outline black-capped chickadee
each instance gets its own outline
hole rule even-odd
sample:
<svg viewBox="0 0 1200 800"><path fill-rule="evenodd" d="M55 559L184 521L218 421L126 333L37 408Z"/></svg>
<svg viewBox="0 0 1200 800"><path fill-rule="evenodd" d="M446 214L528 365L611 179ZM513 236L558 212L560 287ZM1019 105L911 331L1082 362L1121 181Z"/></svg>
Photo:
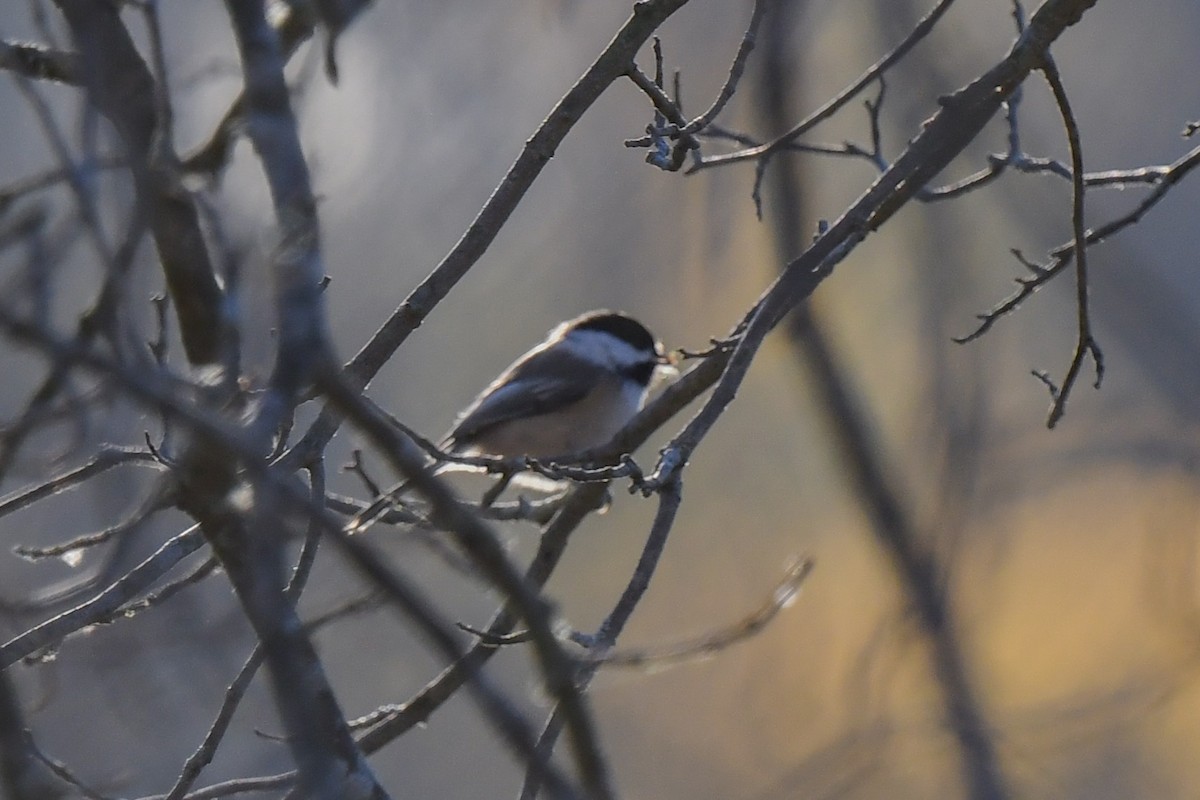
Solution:
<svg viewBox="0 0 1200 800"><path fill-rule="evenodd" d="M464 410L442 443L444 451L463 455L523 456L561 460L588 449L606 444L641 408L656 374L672 371L670 358L643 324L623 313L598 309L562 323L549 332L545 340L517 359Z"/></svg>
<svg viewBox="0 0 1200 800"><path fill-rule="evenodd" d="M675 373L673 362L645 326L624 313L597 309L557 325L544 340L510 365L461 414L438 448L450 455L516 457L525 456L567 463L583 451L604 445L640 410L657 375ZM363 531L404 494L411 481L404 481L378 498L356 516L349 529L353 533ZM434 469L435 474L473 467L446 461ZM509 484L507 477L497 484L500 490Z"/></svg>

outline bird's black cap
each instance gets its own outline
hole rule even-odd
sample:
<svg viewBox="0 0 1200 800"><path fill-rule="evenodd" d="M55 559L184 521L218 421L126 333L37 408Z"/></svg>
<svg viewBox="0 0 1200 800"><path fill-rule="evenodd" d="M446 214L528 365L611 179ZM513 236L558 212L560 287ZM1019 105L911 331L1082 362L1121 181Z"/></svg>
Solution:
<svg viewBox="0 0 1200 800"><path fill-rule="evenodd" d="M593 330L608 333L626 342L636 349L654 353L658 350L657 341L647 328L635 319L623 313L605 310L600 310L587 313L577 318L569 327L576 330Z"/></svg>

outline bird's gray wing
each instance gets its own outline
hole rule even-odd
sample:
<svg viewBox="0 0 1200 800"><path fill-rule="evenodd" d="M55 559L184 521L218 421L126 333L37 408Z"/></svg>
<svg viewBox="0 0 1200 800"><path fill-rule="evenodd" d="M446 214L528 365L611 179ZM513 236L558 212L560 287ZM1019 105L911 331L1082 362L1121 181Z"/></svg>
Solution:
<svg viewBox="0 0 1200 800"><path fill-rule="evenodd" d="M551 349L537 352L513 365L490 385L463 413L445 439L445 445L464 445L493 426L518 418L549 413L568 406L584 398L598 383L600 375L596 367L589 362L568 352Z"/></svg>

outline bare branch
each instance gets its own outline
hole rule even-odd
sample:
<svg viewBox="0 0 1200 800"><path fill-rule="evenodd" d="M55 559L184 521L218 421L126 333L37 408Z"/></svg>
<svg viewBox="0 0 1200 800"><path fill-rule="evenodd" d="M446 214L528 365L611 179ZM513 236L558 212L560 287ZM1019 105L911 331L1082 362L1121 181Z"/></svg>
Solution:
<svg viewBox="0 0 1200 800"><path fill-rule="evenodd" d="M481 640L406 704L382 708L369 717L352 722L355 727L372 727L359 742L367 752L373 752L425 720L463 685L475 671L495 653L497 649ZM581 522L598 504L604 491L600 484L589 484L574 488L558 515L542 530L537 550L525 574L525 579L532 587L539 588L543 586L559 563L571 535ZM489 638L502 637L512 632L518 617L511 603L496 612L484 633Z"/></svg>
<svg viewBox="0 0 1200 800"><path fill-rule="evenodd" d="M181 185L173 156L165 157L169 141L158 135L155 81L123 23L116 6L80 0L56 0L71 29L82 63L90 98L96 109L114 125L126 148L139 194L139 208L146 213L174 304L187 357L192 364L220 364L227 339L227 310L208 253L196 208Z"/></svg>
<svg viewBox="0 0 1200 800"><path fill-rule="evenodd" d="M126 465L146 467L162 470L162 466L150 451L138 448L127 448L105 445L87 463L34 486L20 490L0 499L0 517L23 509L39 501L75 487L94 476L101 474L117 466Z"/></svg>
<svg viewBox="0 0 1200 800"><path fill-rule="evenodd" d="M970 84L942 100L942 107L896 162L867 191L800 256L786 266L778 280L762 296L758 304L746 318L747 326L713 394L678 436L664 450L653 475L647 481L644 491L669 483L733 399L766 334L799 302L807 297L845 256L872 231L883 224L970 143L1003 102L1037 65L1053 40L1094 4L1095 0L1048 0L1033 16L1026 34L1015 43L1007 57Z"/></svg>
<svg viewBox="0 0 1200 800"><path fill-rule="evenodd" d="M716 98L708 109L685 126L680 133L698 133L714 121L734 94L743 73L746 61L756 42L757 32L766 9L767 0L755 0L750 20L734 59L731 64L727 78Z"/></svg>
<svg viewBox="0 0 1200 800"><path fill-rule="evenodd" d="M660 24L685 4L688 0L644 0L634 5L634 12L604 50L569 91L561 99L527 142L521 153L462 237L426 279L422 281L344 368L354 387L363 388L434 308L465 275L485 252L573 126L611 84L625 75L637 52ZM290 452L289 459L302 464L326 444L340 426L340 419L332 409L325 409L300 442Z"/></svg>
<svg viewBox="0 0 1200 800"><path fill-rule="evenodd" d="M379 412L341 377L334 375L321 375L319 383L321 388L371 439L396 470L411 481L415 489L431 501L433 519L451 533L488 579L511 601L530 629L547 691L564 709L583 783L589 793L597 798L612 797L612 789L592 720L574 679L573 664L554 633L551 610L548 603L516 570L496 535L480 518L466 512L444 483L429 472L423 453L405 436L397 432ZM366 552L353 546L348 552L361 567L372 568L361 556ZM343 535L336 539L344 547L362 540Z"/></svg>
<svg viewBox="0 0 1200 800"><path fill-rule="evenodd" d="M28 342L60 360L107 374L121 381L129 396L160 410L188 426L192 433L208 444L211 457L224 456L224 465L240 457L248 478L294 508L319 517L326 535L331 535L356 564L396 602L452 661L462 657L451 627L441 620L426 600L373 555L358 539L348 538L335 518L303 495L286 473L266 463L240 427L230 426L201 407L180 401L157 375L147 375L92 352L18 319L0 304L0 324L14 340ZM484 676L471 672L469 686L509 744L524 756L534 753L533 737L520 714L512 709ZM88 605L27 632L0 648L0 666L7 665L77 629L94 609ZM259 636L268 639L275 634L269 627L286 623L295 614L285 609L252 608L247 615L267 628ZM112 588L113 593L139 590L148 573L157 574L165 555L152 566L146 562ZM292 659L290 654L278 659L286 670L320 671L314 655ZM216 544L258 544L258 538L244 533L204 534ZM257 568L270 563L270 553L245 554L246 562L223 560L228 573L231 562L237 568ZM330 691L324 693L323 722L344 724ZM366 410L371 432L394 444L384 418ZM563 797L576 797L568 782L552 771L554 789ZM197 527L185 534L192 551L204 542ZM248 590L251 579L241 574L229 576L239 590ZM530 598L518 575L515 581L499 581L499 585L510 592L514 583ZM267 603L278 603L276 594L268 590L254 599ZM543 609L540 626L557 648ZM196 508L219 514L225 504L218 502ZM124 603L128 598L105 595L104 602ZM267 502L259 501L255 509L260 515L269 511ZM410 451L406 457L421 465L420 453ZM491 558L505 559L503 550L491 550ZM295 685L290 674L275 685ZM242 524L224 517L213 523ZM323 376L325 386L332 385L333 377ZM397 446L409 447L408 439L400 439ZM336 395L343 402L355 395ZM565 694L559 686L556 697ZM527 620L534 615L526 610ZM302 632L298 624L292 630Z"/></svg>
<svg viewBox="0 0 1200 800"><path fill-rule="evenodd" d="M65 788L57 784L47 772L27 727L27 721L11 673L6 670L0 670L0 790L8 800L56 800L66 794Z"/></svg>
<svg viewBox="0 0 1200 800"><path fill-rule="evenodd" d="M74 566L82 557L82 550L102 544L116 537L127 534L138 528L157 512L168 506L170 499L169 493L155 491L151 497L123 519L111 526L95 533L87 534L56 545L41 547L25 545L14 546L14 552L18 555L32 561L48 558L61 558Z"/></svg>
<svg viewBox="0 0 1200 800"><path fill-rule="evenodd" d="M160 588L122 607L113 613L97 620L97 624L111 623L121 619L130 619L144 611L160 606L184 589L197 584L216 573L219 563L216 559L211 557L205 560L190 572L165 584Z"/></svg>
<svg viewBox="0 0 1200 800"><path fill-rule="evenodd" d="M39 749L30 738L30 743L34 756L55 775L66 784L74 788L77 792L90 800L111 800L111 798L90 787L85 783L65 764L48 756Z"/></svg>
<svg viewBox="0 0 1200 800"><path fill-rule="evenodd" d="M758 634L777 617L780 612L791 605L814 566L812 559L804 558L792 565L764 602L748 615L730 625L685 641L641 649L617 650L590 653L584 656L585 662L605 667L643 668L671 665L708 657ZM593 636L581 636L578 642L589 648L594 648Z"/></svg>
<svg viewBox="0 0 1200 800"><path fill-rule="evenodd" d="M197 525L173 537L139 565L90 600L27 630L0 646L0 670L45 649L52 648L68 635L108 617L134 599L173 567L205 543Z"/></svg>
<svg viewBox="0 0 1200 800"><path fill-rule="evenodd" d="M0 210L6 209L16 201L36 192L43 191L70 182L77 171L73 165L61 165L13 182L0 189ZM89 166L98 172L105 172L127 168L128 164L126 160L117 156L103 156Z"/></svg>
<svg viewBox="0 0 1200 800"><path fill-rule="evenodd" d="M186 760L176 781L166 796L166 800L179 800L187 794L204 769L212 760L246 691L264 661L264 651L260 642L254 649L226 691L217 714L200 745ZM288 596L294 604L302 592L312 569L320 539L321 529L315 517L310 525L300 556L286 590ZM319 504L325 495L324 470L318 463L310 469L312 499Z"/></svg>
<svg viewBox="0 0 1200 800"><path fill-rule="evenodd" d="M968 659L959 646L954 604L941 588L942 571L932 550L922 545L931 531L918 525L909 503L888 469L883 443L875 433L866 396L852 387L853 381L837 357L816 308L802 303L786 319L785 326L790 346L806 367L806 383L811 386L838 456L838 474L855 496L855 505L862 509L878 547L888 558L904 597L937 658L933 666L940 701L956 741L967 796L981 800L1001 800L1009 796L987 719L970 679ZM758 84L764 127L771 133L784 129L789 119L787 105L795 68L787 61L777 22L766 44L766 65ZM804 219L804 197L801 183L793 171L781 170L774 173L770 206L776 251L785 257L805 246L795 220ZM869 107L874 157L883 161L879 137L878 113L882 100L882 95Z"/></svg>
<svg viewBox="0 0 1200 800"><path fill-rule="evenodd" d="M689 122L685 119L679 106L678 88L674 101L665 95L663 88L662 51L658 37L653 38L656 66L655 77L652 81L631 62L627 75L651 100L656 109L655 121L647 127L647 139L625 141L625 147L650 147L645 161L667 171L677 171L682 167L686 154L699 150L699 144L695 137L712 123L732 97L741 78L746 61L754 46L758 30L767 5L767 0L755 0L750 20L729 70L726 80L711 106L703 113ZM675 74L678 87L679 75Z"/></svg>
<svg viewBox="0 0 1200 800"><path fill-rule="evenodd" d="M234 145L242 131L240 123L244 112L246 96L244 91L235 98L206 141L184 157L179 165L185 174L204 177L211 181L216 180L228 164ZM310 14L304 13L296 4L282 4L276 8L280 13L272 15L271 23L278 37L281 49L288 60L314 33L314 24Z"/></svg>
<svg viewBox="0 0 1200 800"><path fill-rule="evenodd" d="M633 574L613 609L606 617L589 643L596 653L602 657L615 643L644 595L655 572L675 520L682 498L682 486L676 474L674 481L665 484L658 490L659 502L655 518ZM537 744L538 759L532 762L528 768L520 796L521 800L533 800L539 792L543 779L544 766L548 764L556 742L564 724L570 724L566 708L560 703L553 711ZM576 680L581 687L586 687L594 676L600 664L594 663L580 667Z"/></svg>
<svg viewBox="0 0 1200 800"><path fill-rule="evenodd" d="M1053 404L1047 420L1047 427L1053 428L1065 412L1066 404L1085 359L1090 355L1094 362L1096 373L1094 387L1099 389L1103 376L1103 358L1102 353L1091 331L1088 300L1088 280L1086 236L1084 217L1084 196L1082 148L1078 126L1070 107L1069 101L1053 58L1047 51L1041 69L1049 84L1062 117L1069 145L1073 179L1072 214L1073 247L1076 266L1076 301L1078 337L1074 355L1062 384L1053 394Z"/></svg>
<svg viewBox="0 0 1200 800"><path fill-rule="evenodd" d="M245 91L244 122L267 177L281 239L273 259L274 283L278 333L275 363L269 389L259 403L255 425L260 436L271 437L291 413L299 393L308 386L313 368L330 357L321 282L325 272L321 257L316 203L283 73L285 59L276 34L267 21L262 3L230 0L226 3L232 18L242 60Z"/></svg>
<svg viewBox="0 0 1200 800"><path fill-rule="evenodd" d="M1193 149L1168 166L1145 168L1151 173L1160 175L1154 182L1154 189L1128 212L1112 219L1106 223L1086 231L1083 240L1086 246L1098 244L1137 222L1163 199L1171 189L1200 164L1200 146ZM1012 295L988 311L978 315L981 324L970 333L954 340L960 343L970 342L985 334L1002 318L1016 310L1021 304L1073 262L1076 244L1074 237L1049 251L1049 261L1030 269L1035 273L1033 278L1018 278L1019 289ZM1031 263L1023 260L1027 267Z"/></svg>
<svg viewBox="0 0 1200 800"><path fill-rule="evenodd" d="M54 82L76 85L81 83L81 62L78 54L54 49L35 44L0 41L0 70L6 70L33 80L48 80Z"/></svg>
<svg viewBox="0 0 1200 800"><path fill-rule="evenodd" d="M869 68L852 84L801 121L787 132L768 143L730 153L704 157L692 168L692 172L714 166L755 159L767 159L839 110L900 60L929 33L955 0L940 0L933 9L922 19L899 45Z"/></svg>

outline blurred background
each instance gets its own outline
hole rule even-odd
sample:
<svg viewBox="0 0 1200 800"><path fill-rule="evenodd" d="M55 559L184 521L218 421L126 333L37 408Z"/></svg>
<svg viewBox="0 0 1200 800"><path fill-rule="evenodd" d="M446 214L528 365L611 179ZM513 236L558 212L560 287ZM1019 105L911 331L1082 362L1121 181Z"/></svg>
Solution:
<svg viewBox="0 0 1200 800"><path fill-rule="evenodd" d="M1091 252L1093 323L1108 368L1098 393L1085 373L1058 428L1046 430L1047 390L1029 371L1064 374L1075 343L1074 286L1064 274L974 344L954 343L1025 274L1011 247L1033 259L1070 238L1070 184L1055 176L1014 174L952 202L909 206L843 262L812 298L811 309L860 411L875 455L945 587L962 664L1010 796L1026 798L1194 798L1200 790L1200 597L1197 593L1200 304L1199 178L1190 177L1138 225ZM799 600L755 638L711 658L662 670L602 670L590 696L624 798L916 798L964 796L960 747L948 724L928 638L855 485L808 363L783 331L769 339L736 402L697 452L685 475L683 508L656 578L621 642L631 648L674 642L730 624L760 605L796 555L817 560ZM647 100L629 82L616 84L572 132L491 249L374 382L369 394L417 430L436 437L485 382L558 321L593 307L623 308L648 322L669 347L702 348L733 326L799 244L861 194L877 174L867 161L799 155L775 160L762 222L751 199L752 164L683 175L657 171L624 145L652 120ZM339 40L340 85L319 74L319 52L295 59L302 132L320 195L332 325L340 353L348 358L455 243L535 128L628 16L628 4L545 0L505 3L378 3ZM253 640L222 577L190 588L159 609L68 640L53 660L15 670L38 742L106 794L133 797L165 791L202 735ZM1186 0L1098 4L1053 49L1080 126L1088 171L1168 164L1192 146L1179 132L1200 114L1200 6ZM783 60L789 80L782 88L793 122L817 107L903 39L932 3L913 0L796 0L772 17L721 124L765 139L766 52ZM881 120L885 156L895 157L947 94L1001 59L1015 34L1008 0L963 0L888 78ZM371 759L396 797L515 797L521 773L464 697ZM397 616L382 609L323 629L315 638L348 715L406 699L442 668ZM231 35L220 4L162 3L181 152L204 140L240 86ZM548 590L571 626L591 631L613 606L640 552L655 505L617 490L613 510L584 524ZM660 29L667 70L681 70L684 112L699 113L719 90L750 15L750 3L693 1ZM50 543L109 525L138 504L145 479L128 469L0 522L4 546ZM271 244L270 207L258 164L244 142L215 199L244 266L252 311L268 299L262 264ZM202 783L288 769L287 749L254 733L280 731L261 677ZM373 536L460 621L483 625L496 600L400 533L377 528ZM12 84L4 84L0 174L6 183L54 164L34 117ZM5 639L46 616L18 608L20 597L94 568L1 556ZM1068 159L1059 115L1038 77L1027 82L1019 113L1022 146L1032 155ZM363 584L328 552L302 605L311 616L361 595ZM79 460L100 440L136 444L151 421L122 406L93 426L65 458ZM548 711L524 652L502 652L491 668L535 717ZM10 420L43 369L34 355L11 356L0 408ZM869 144L867 113L857 101L804 140ZM68 435L29 447L2 492L48 474ZM55 284L81 308L94 291L98 271L82 247ZM1000 119L937 183L969 175L1007 145ZM168 513L139 529L123 557L134 563L185 524ZM1088 223L1100 224L1132 207L1145 189L1088 193ZM772 186L786 173L797 186L800 212L780 236ZM44 89L68 134L79 136L81 106L74 90ZM269 316L247 314L251 366L269 354ZM40 39L26 5L10 2L3 37ZM344 431L328 451L331 473L359 443ZM518 554L533 548L535 529L515 526L507 535ZM71 213L67 193L39 197L51 216ZM637 455L648 466L683 416ZM142 254L147 298L157 287L149 251ZM332 475L333 489L363 493L351 476ZM101 195L117 207L129 192L114 184ZM77 310L67 300L58 313L68 329Z"/></svg>

